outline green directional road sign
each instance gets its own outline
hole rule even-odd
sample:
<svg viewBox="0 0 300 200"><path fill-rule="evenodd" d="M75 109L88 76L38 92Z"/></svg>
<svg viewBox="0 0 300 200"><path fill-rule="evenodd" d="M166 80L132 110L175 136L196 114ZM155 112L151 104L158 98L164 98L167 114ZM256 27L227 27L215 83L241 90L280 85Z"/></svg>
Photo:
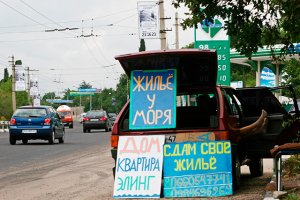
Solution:
<svg viewBox="0 0 300 200"><path fill-rule="evenodd" d="M71 92L70 91L69 96L92 96L96 93L90 92Z"/></svg>

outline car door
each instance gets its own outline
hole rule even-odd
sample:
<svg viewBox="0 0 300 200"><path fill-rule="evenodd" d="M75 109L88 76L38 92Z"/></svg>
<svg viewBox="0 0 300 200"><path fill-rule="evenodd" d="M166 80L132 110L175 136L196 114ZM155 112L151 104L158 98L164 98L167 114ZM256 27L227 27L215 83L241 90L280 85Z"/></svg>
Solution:
<svg viewBox="0 0 300 200"><path fill-rule="evenodd" d="M283 133L284 129L283 123L286 118L288 114L271 90L265 87L261 87L257 88L243 88L237 90L239 94L243 100L242 106L243 110L243 123L245 126L254 123L260 116L263 110L267 111L267 116L268 122L266 132L260 134L254 135L246 140L241 142L243 143L240 145L244 150L249 158L266 158L270 157L270 150L276 145L280 142L278 140Z"/></svg>
<svg viewBox="0 0 300 200"><path fill-rule="evenodd" d="M64 125L61 118L57 112L52 108L50 108L50 110L52 117L54 121L54 125L56 132L57 135L62 135L63 133Z"/></svg>

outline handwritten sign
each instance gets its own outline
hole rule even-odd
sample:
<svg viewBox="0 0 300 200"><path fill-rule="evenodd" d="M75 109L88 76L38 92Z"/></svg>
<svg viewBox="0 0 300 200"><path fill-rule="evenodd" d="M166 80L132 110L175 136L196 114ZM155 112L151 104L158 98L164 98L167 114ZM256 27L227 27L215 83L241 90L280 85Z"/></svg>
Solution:
<svg viewBox="0 0 300 200"><path fill-rule="evenodd" d="M165 138L163 135L156 135L154 136L120 136L118 148L118 155L116 163L116 171L114 187L114 198L159 198L161 190L162 169L163 155L163 146Z"/></svg>
<svg viewBox="0 0 300 200"><path fill-rule="evenodd" d="M133 130L142 129L149 129L172 128L176 128L176 69L171 69L169 70L155 70L133 71L131 73L130 97L131 101L130 106L129 129Z"/></svg>
<svg viewBox="0 0 300 200"><path fill-rule="evenodd" d="M229 141L213 141L209 142L196 142L174 143L164 144L164 197L208 197L232 195L232 174L231 151L231 145Z"/></svg>

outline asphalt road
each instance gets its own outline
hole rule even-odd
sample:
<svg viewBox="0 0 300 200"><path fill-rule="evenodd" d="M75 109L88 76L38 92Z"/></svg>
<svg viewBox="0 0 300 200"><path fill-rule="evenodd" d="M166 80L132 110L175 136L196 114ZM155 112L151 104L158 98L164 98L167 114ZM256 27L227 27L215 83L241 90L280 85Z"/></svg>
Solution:
<svg viewBox="0 0 300 200"><path fill-rule="evenodd" d="M76 123L73 129L66 128L66 139L64 144L59 144L58 141L53 145L48 144L48 141L38 140L29 141L28 145L23 145L21 141L14 145L9 145L8 133L0 133L0 199L30 200L41 199L57 200L58 199L83 199L87 200L106 199L112 199L113 187L113 179L111 169L113 165L113 161L110 155L110 133L103 130L94 130L90 133L82 133L82 124ZM241 187L230 199L236 200L245 199L254 200L259 199L263 199L265 186L269 183L272 175L272 160L268 159L264 161L264 175L256 178L251 177L247 166L242 167ZM218 199L228 199L228 197L217 198Z"/></svg>
<svg viewBox="0 0 300 200"><path fill-rule="evenodd" d="M17 141L16 145L9 145L8 133L0 133L0 171L6 170L10 168L18 167L26 164L42 162L60 157L66 156L80 151L87 151L97 146L102 146L105 148L110 148L110 132L105 132L105 130L94 130L90 133L82 133L82 125L79 123L75 123L73 129L65 128L66 132L65 144L59 144L57 139L54 145L50 145L48 141L42 140L29 140L27 145L23 145L21 141Z"/></svg>

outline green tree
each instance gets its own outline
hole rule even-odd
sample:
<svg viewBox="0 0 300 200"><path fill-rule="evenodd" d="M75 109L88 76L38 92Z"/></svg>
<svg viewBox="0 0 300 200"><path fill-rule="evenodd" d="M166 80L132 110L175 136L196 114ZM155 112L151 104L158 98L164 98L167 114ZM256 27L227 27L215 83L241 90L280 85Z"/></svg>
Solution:
<svg viewBox="0 0 300 200"><path fill-rule="evenodd" d="M127 100L129 96L129 83L128 78L126 74L122 74L119 79L116 90L115 95L116 102L115 107L116 112L118 112L118 114L123 107L127 101Z"/></svg>
<svg viewBox="0 0 300 200"><path fill-rule="evenodd" d="M198 23L202 23L204 19L211 20L215 16L219 16L226 20L224 26L228 34L234 42L235 48L243 54L250 57L253 52L257 52L258 48L263 46L263 44L272 46L277 43L285 44L284 50L294 42L299 41L300 31L300 5L299 0L287 0L289 1L277 0L266 1L258 0L237 1L227 0L217 0L213 1L209 0L174 0L173 5L177 8L184 4L189 9L188 18L184 19L182 24L183 28L192 27Z"/></svg>
<svg viewBox="0 0 300 200"><path fill-rule="evenodd" d="M9 79L9 75L8 70L6 67L4 70L4 76L3 81L5 82Z"/></svg>
<svg viewBox="0 0 300 200"><path fill-rule="evenodd" d="M80 89L92 88L92 85L89 83L83 80L81 84L79 86Z"/></svg>
<svg viewBox="0 0 300 200"><path fill-rule="evenodd" d="M11 116L13 114L12 105L12 82L10 77L6 82L1 82L0 85L0 97L1 101L0 102L0 119L2 116L8 120ZM27 96L28 95L27 92L23 91L19 91L21 92L16 92L16 106L17 108L24 105L28 105L29 104Z"/></svg>
<svg viewBox="0 0 300 200"><path fill-rule="evenodd" d="M144 39L141 39L140 42L139 52L144 51L146 50L145 41Z"/></svg>
<svg viewBox="0 0 300 200"><path fill-rule="evenodd" d="M254 87L256 84L256 79L255 81L256 75L256 71L252 68L249 66L234 64L232 63L230 64L231 68L231 81L243 81L244 87Z"/></svg>
<svg viewBox="0 0 300 200"><path fill-rule="evenodd" d="M49 93L45 93L41 99L41 105L53 105L46 100L48 99L55 99L55 92L47 92Z"/></svg>
<svg viewBox="0 0 300 200"><path fill-rule="evenodd" d="M285 66L283 69L282 73L283 85L292 85L296 94L297 98L300 98L300 61L294 58L290 59L292 60L286 61L285 62Z"/></svg>
<svg viewBox="0 0 300 200"><path fill-rule="evenodd" d="M193 42L189 44L182 48L194 48L194 42Z"/></svg>

